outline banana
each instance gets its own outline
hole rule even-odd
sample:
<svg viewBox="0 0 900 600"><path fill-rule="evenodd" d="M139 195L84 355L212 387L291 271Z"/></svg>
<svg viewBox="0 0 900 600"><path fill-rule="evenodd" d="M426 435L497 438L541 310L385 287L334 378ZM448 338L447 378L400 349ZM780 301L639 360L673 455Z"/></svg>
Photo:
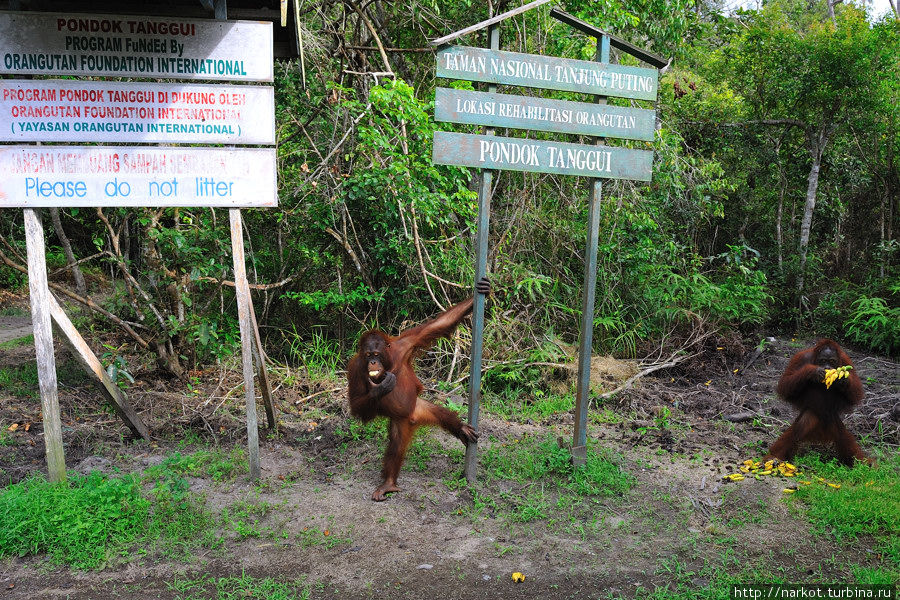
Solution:
<svg viewBox="0 0 900 600"><path fill-rule="evenodd" d="M831 369L826 369L823 381L826 385L826 389L830 389L831 385L837 380L849 377L849 372L853 367L850 365L846 365Z"/></svg>

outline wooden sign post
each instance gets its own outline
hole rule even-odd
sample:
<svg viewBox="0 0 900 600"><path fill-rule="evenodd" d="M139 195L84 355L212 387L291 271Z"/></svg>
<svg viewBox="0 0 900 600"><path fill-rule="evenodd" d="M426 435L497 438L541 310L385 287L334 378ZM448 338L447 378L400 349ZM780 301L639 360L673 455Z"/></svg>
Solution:
<svg viewBox="0 0 900 600"><path fill-rule="evenodd" d="M270 429L277 425L246 276L240 207L277 206L275 148L9 145L0 147L0 207L24 208L28 256L28 270L49 477L54 482L66 478L51 327L53 320L88 373L96 377L112 406L136 435L149 440L149 432L47 289L43 232L37 207L132 206L200 206L229 208L247 407L248 452L251 478L258 479L260 472L253 362L256 355ZM273 81L272 23L225 21L225 0L216 0L217 21L143 16L0 12L0 53L8 58L0 64L0 74L99 76L257 81ZM225 144L274 144L274 96L272 87L23 79L0 81L0 142L45 142Z"/></svg>
<svg viewBox="0 0 900 600"><path fill-rule="evenodd" d="M588 223L578 367L575 428L572 452L574 464L583 465L586 459L586 429L589 392L602 179L624 179L651 181L653 151L602 145L602 137L653 141L656 111L606 105L606 96L654 101L658 93L658 69L610 64L610 49L612 45L660 68L666 61L554 8L551 15L597 39L597 54L594 62L500 51L498 23L549 1L539 0L432 42L435 46L448 43L465 34L488 27L490 48L453 46L441 49L436 56L438 77L489 83L488 92L482 92L437 88L435 99L435 120L486 126L483 135L435 131L433 142L433 163L481 168L476 266L476 281L485 275L491 182L495 169L587 176L592 178ZM475 294L469 403L469 424L477 428L479 412L483 329L483 297ZM495 93L498 84L594 94L596 104ZM494 136L494 127L596 136L594 145ZM467 447L465 471L468 482L475 481L477 445L471 444Z"/></svg>
<svg viewBox="0 0 900 600"><path fill-rule="evenodd" d="M48 308L50 295L47 280L44 236L40 214L36 209L24 209L24 217L27 249L29 289L39 383L41 397L45 447L49 482L59 482L66 479L65 464L58 399L57 381L50 314Z"/></svg>

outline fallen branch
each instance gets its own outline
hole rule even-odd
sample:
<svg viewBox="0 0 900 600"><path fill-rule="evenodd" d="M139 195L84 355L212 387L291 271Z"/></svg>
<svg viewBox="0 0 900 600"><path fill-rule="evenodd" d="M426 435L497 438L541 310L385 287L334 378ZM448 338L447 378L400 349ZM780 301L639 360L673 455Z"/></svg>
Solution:
<svg viewBox="0 0 900 600"><path fill-rule="evenodd" d="M621 385L611 391L600 394L595 397L596 400L606 399L622 392L629 388L639 379L656 371L668 368L672 368L684 360L695 355L683 355L681 356L674 356L662 363L656 363L639 372L628 379Z"/></svg>
<svg viewBox="0 0 900 600"><path fill-rule="evenodd" d="M295 279L295 276L292 276L275 283L265 284L248 284L250 289L259 290L268 290L282 287ZM197 278L197 281L209 282L228 287L235 287L235 282L230 280L222 280L212 277L204 276Z"/></svg>
<svg viewBox="0 0 900 600"><path fill-rule="evenodd" d="M341 387L337 387L319 391L298 400L294 401L294 405L299 405L312 399L318 396L328 393L338 392L345 388Z"/></svg>

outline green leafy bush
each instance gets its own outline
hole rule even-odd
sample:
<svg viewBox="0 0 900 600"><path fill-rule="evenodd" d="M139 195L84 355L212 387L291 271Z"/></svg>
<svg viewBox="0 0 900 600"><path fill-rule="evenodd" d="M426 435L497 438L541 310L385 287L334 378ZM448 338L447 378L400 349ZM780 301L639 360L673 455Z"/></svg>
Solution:
<svg viewBox="0 0 900 600"><path fill-rule="evenodd" d="M889 354L893 354L900 350L900 306L891 308L883 298L875 297L870 297L862 295L851 304L850 316L844 323L845 334L852 340L861 343L874 350Z"/></svg>

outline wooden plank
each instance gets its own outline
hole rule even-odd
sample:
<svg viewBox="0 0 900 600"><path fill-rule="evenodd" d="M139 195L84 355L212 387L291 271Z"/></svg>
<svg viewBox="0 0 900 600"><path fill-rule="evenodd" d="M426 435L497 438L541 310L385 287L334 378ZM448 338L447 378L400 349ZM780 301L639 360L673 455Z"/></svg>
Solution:
<svg viewBox="0 0 900 600"><path fill-rule="evenodd" d="M550 16L579 30L588 35L600 39L603 35L609 39L612 46L658 68L662 68L668 64L668 60L647 50L638 47L601 29L583 21L562 10L557 7L553 7L550 12ZM600 62L610 62L608 60Z"/></svg>
<svg viewBox="0 0 900 600"><path fill-rule="evenodd" d="M48 303L51 316L58 329L65 337L75 357L84 370L98 381L108 401L117 414L131 430L135 436L150 441L149 430L131 406L124 392L111 380L100 362L63 310L56 299L52 294L48 294Z"/></svg>
<svg viewBox="0 0 900 600"><path fill-rule="evenodd" d="M245 392L248 442L248 455L251 480L258 480L261 474L259 453L258 426L254 381L252 350L253 338L249 306L251 301L249 287L246 276L245 257L241 214L239 209L229 209L229 216L235 278L235 287L237 300L239 323L242 345L242 361Z"/></svg>
<svg viewBox="0 0 900 600"><path fill-rule="evenodd" d="M548 99L535 97L442 88L437 88L435 96L435 120L458 123L587 135L648 141L653 141L655 132L655 110L603 105L593 103Z"/></svg>
<svg viewBox="0 0 900 600"><path fill-rule="evenodd" d="M535 0L527 4L516 8L473 25L454 33L449 34L428 43L433 46L439 46L458 38L498 23L509 18L526 12L538 7L551 1L552 0Z"/></svg>
<svg viewBox="0 0 900 600"><path fill-rule="evenodd" d="M0 70L2 74L64 75L248 81L273 81L273 24L269 22L237 21L219 21L173 17L45 12L0 12Z"/></svg>
<svg viewBox="0 0 900 600"><path fill-rule="evenodd" d="M436 72L437 77L565 91L656 101L658 89L658 70L651 68L604 64L596 62L461 46L455 46L439 51L436 56L437 63Z"/></svg>
<svg viewBox="0 0 900 600"><path fill-rule="evenodd" d="M40 215L36 209L24 209L24 219L27 249L29 289L42 411L46 460L48 468L48 479L52 482L63 482L66 478L66 471L61 428L61 421L58 398L56 369L49 306L50 295L47 280L44 234Z"/></svg>
<svg viewBox="0 0 900 600"><path fill-rule="evenodd" d="M276 408L268 375L265 363L265 352L262 344L254 308L252 301L249 304L249 310L254 337L253 352L257 368L257 376L259 380L260 389L267 417L267 425L270 430L277 430L277 423Z"/></svg>
<svg viewBox="0 0 900 600"><path fill-rule="evenodd" d="M274 92L271 86L204 84L50 80L0 80L0 141L25 142L33 141L98 142L275 144Z"/></svg>
<svg viewBox="0 0 900 600"><path fill-rule="evenodd" d="M0 208L7 207L187 206L256 207L277 206L276 161L275 148L210 148L123 146L0 146Z"/></svg>
<svg viewBox="0 0 900 600"><path fill-rule="evenodd" d="M433 162L439 164L484 168L586 176L610 179L629 179L647 181L651 180L653 151L604 146L595 146L549 141L455 133L438 131L434 133Z"/></svg>

